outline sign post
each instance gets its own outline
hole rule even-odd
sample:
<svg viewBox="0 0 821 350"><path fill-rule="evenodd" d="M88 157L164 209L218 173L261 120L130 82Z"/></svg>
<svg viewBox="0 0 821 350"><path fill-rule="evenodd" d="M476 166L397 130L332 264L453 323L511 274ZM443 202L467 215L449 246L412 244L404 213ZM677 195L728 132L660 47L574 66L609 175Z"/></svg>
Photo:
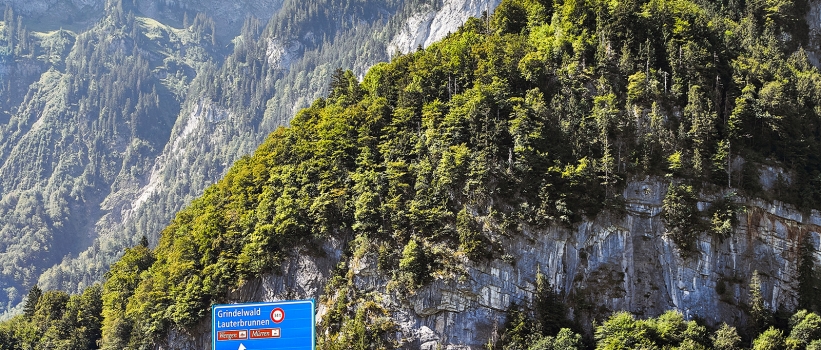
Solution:
<svg viewBox="0 0 821 350"><path fill-rule="evenodd" d="M212 350L263 350L274 349L315 350L315 304L313 299L307 300L257 303L212 305Z"/></svg>

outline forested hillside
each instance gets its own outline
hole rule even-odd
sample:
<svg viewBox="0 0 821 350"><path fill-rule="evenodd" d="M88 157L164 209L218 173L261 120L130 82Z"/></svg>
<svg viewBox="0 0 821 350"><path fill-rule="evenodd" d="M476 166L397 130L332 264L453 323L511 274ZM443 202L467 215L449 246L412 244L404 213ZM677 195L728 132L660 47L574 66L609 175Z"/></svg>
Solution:
<svg viewBox="0 0 821 350"><path fill-rule="evenodd" d="M438 11L441 3L420 1L259 1L230 4L219 1L92 1L7 1L0 31L0 206L0 312L20 312L22 298L33 285L76 293L102 279L109 266L144 235L155 246L160 233L177 211L219 179L236 159L253 151L271 131L289 121L295 112L326 92L331 75L337 67L350 67L361 74L374 63L387 59L387 46L409 16Z"/></svg>
<svg viewBox="0 0 821 350"><path fill-rule="evenodd" d="M102 301L101 318L87 326L67 321L68 327L98 327L101 348L148 348L168 344L168 331L194 334L208 319L210 304L233 301L229 296L266 274L277 273L294 251L323 260L327 242L343 242L342 258L320 297L319 345L323 348L383 348L419 346L397 321L407 300L433 283L466 283L469 268L500 262L514 267L528 257L511 255L506 243L549 227L571 235L586 220L603 215L614 221L628 214L624 192L630 180L654 177L667 184L660 216L678 260L697 259L705 236L718 243L738 238L739 218L753 199L779 202L816 216L821 205L821 77L804 48L812 42L804 16L810 4L799 1L764 0L728 3L681 0L620 1L511 0L502 2L492 16L471 19L455 33L430 46L374 66L360 79L351 71L335 70L328 94L297 113L289 125L271 133L253 155L239 159L220 181L175 216L152 251L146 242L129 249L108 274L104 283L58 305L74 305L89 297ZM579 348L584 342L578 334L588 331L587 345L603 348L811 348L819 345L818 306L818 224L801 219L802 228L787 238L796 275L787 277L800 286L787 305L774 305L764 298L758 272L713 287L744 317L714 322L715 332L675 311L644 321L591 304L578 291L547 285L537 270L531 297L494 304L508 309L507 322L485 334L488 348ZM257 74L253 53L260 49L239 44L228 60L246 63L240 73L224 67L191 84L209 86L212 100L231 98L230 89L258 92L239 77ZM46 347L49 323L31 321L42 310L57 310L44 303L45 292L29 313L4 324L7 340ZM208 116L237 118L241 111L261 118L257 99L231 100L246 109L215 110ZM719 289L744 290L741 302ZM371 259L375 276L358 274ZM618 281L621 270L603 277ZM244 32L258 33L252 20ZM408 307L423 319L426 310ZM605 289L585 293L609 294ZM62 320L74 313L53 316Z"/></svg>

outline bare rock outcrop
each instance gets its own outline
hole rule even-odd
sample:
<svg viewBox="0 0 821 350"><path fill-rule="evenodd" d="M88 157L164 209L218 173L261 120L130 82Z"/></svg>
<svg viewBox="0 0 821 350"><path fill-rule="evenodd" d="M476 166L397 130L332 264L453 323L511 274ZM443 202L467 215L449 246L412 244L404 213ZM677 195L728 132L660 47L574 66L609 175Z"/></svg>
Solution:
<svg viewBox="0 0 821 350"><path fill-rule="evenodd" d="M511 303L527 304L534 298L536 271L542 271L571 308L571 317L582 317L582 324L589 324L592 317L605 317L613 311L628 310L640 317L656 316L670 309L680 310L688 319L698 317L712 324L723 322L739 324L747 320L744 307L748 301L747 285L754 270L760 273L767 308L774 310L793 310L796 305L798 245L803 235L810 235L816 247L817 260L821 258L818 248L821 232L821 214L817 211L803 213L785 204L754 199L744 201L745 210L738 215L739 223L731 237L723 239L704 233L698 239L697 250L684 258L668 235L660 214L668 183L657 179L630 182L624 192L627 213L622 216L606 213L577 225L573 231L560 226L541 230L525 230L522 235L503 242L503 250L515 259L512 263L499 259L484 263L465 262L464 275L438 279L410 295L401 295L386 288L390 277L379 272L376 261L368 256L350 261L355 287L362 291L376 291L383 295L382 305L389 310L397 327L401 346L407 348L479 349L503 326L506 312ZM340 257L340 241L326 244L320 258L297 254L283 266L282 274L265 276L231 295L235 301L319 298L332 269ZM207 326L211 320L203 320L203 333L185 337L175 332L169 339L169 348L183 349L182 343L202 344L210 339ZM709 206L709 198L702 198L701 207ZM321 306L318 311L321 316L325 311Z"/></svg>

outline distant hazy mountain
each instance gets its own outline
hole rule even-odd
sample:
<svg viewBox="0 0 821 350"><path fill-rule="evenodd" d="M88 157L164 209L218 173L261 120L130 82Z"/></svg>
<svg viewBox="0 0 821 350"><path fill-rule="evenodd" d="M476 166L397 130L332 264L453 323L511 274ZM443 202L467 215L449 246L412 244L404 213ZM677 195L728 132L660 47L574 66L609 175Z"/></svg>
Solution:
<svg viewBox="0 0 821 350"><path fill-rule="evenodd" d="M234 161L255 149L267 134L289 121L295 112L327 92L328 80L338 67L352 68L358 75L377 62L387 60L390 54L412 51L456 30L467 18L495 8L499 1L426 1L366 0L343 2L326 0L190 1L149 1L8 0L0 34L0 241L0 312L12 311L32 285L75 292L102 278L110 263L145 236L153 243L175 213L221 176Z"/></svg>

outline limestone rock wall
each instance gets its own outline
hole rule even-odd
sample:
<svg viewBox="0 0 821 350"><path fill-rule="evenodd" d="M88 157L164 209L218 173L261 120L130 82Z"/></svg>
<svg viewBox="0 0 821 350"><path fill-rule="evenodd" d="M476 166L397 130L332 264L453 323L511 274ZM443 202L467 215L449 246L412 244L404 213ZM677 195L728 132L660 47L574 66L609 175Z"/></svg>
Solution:
<svg viewBox="0 0 821 350"><path fill-rule="evenodd" d="M376 259L368 255L350 263L356 287L363 291L379 291L384 295L383 304L390 311L399 329L397 336L403 348L479 349L504 323L505 313L511 302L526 303L532 299L536 272L541 269L571 307L571 313L588 326L591 317L605 317L613 311L628 310L640 317L656 316L670 309L678 309L688 318L699 317L710 323L738 323L746 321L743 307L747 301L747 288L752 271L759 270L768 308L792 310L796 303L796 265L800 238L810 234L817 250L821 228L821 213L802 213L786 205L749 199L733 236L722 240L707 234L700 235L698 251L683 259L668 236L660 214L668 183L655 179L630 182L625 191L626 216L603 214L591 221L583 222L574 230L556 227L545 230L526 230L522 236L503 242L504 252L513 257L513 263L500 260L479 264L467 262L464 275L437 279L412 295L399 295L385 291L389 277L378 273ZM298 254L284 266L283 274L266 276L231 295L232 300L276 300L300 298L319 298L334 266L340 257L341 242L331 242L324 247L324 253L318 258ZM168 349L201 349L210 339L208 327L210 320L205 320L198 335L171 334ZM699 207L708 208L710 198L704 198ZM326 312L320 307L318 320ZM191 343L193 347L179 346Z"/></svg>
<svg viewBox="0 0 821 350"><path fill-rule="evenodd" d="M511 301L529 303L535 290L534 282L537 268L547 275L552 285L565 295L566 302L574 308L573 313L584 318L582 324L589 325L589 316L605 317L613 311L628 310L640 317L656 316L670 309L678 309L688 318L699 317L710 323L742 323L746 317L742 310L747 301L747 287L753 271L758 269L763 281L764 295L771 310L793 310L796 303L796 266L800 236L810 234L818 250L821 215L816 211L808 215L781 204L755 200L749 201L734 235L722 241L708 234L700 235L697 253L686 259L681 257L672 241L665 236L666 230L660 216L662 203L667 184L657 180L631 182L624 193L627 204L627 216L604 215L580 225L575 233L560 228L526 232L525 236L506 242L505 251L514 257L515 265L498 260L488 264L471 266L464 282L438 280L415 295L391 305L403 311L395 313L405 337L417 333L417 345L431 350L440 344L450 348L468 347L478 348L485 344L493 330L503 325L504 313Z"/></svg>
<svg viewBox="0 0 821 350"><path fill-rule="evenodd" d="M442 39L450 33L454 32L471 17L481 17L483 12L492 13L502 0L443 0L438 6L421 7L417 14L408 18L398 33L393 37L388 45L388 54L392 56L402 53L409 53L415 51L419 46L426 47L437 41Z"/></svg>
<svg viewBox="0 0 821 350"><path fill-rule="evenodd" d="M325 284L332 276L334 268L341 258L342 242L338 241L329 241L322 247L320 252L294 251L290 259L283 263L281 273L266 275L259 279L248 283L228 296L229 300L240 302L252 300L259 301L272 301L311 298L317 299L324 291ZM211 345L211 319L210 314L195 329L191 330L172 329L164 341L156 346L158 350L194 350L209 349ZM319 313L324 313L324 309L319 308Z"/></svg>

